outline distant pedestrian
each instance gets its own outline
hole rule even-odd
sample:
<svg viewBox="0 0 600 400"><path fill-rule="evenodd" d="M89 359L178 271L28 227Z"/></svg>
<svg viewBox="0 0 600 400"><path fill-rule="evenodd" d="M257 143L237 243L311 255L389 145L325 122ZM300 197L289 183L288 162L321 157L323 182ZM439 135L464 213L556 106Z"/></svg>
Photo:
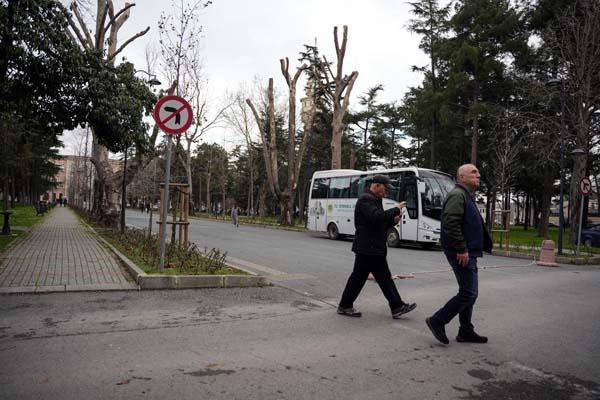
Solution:
<svg viewBox="0 0 600 400"><path fill-rule="evenodd" d="M234 206L231 211L232 224L236 227L239 227L239 213L238 208Z"/></svg>
<svg viewBox="0 0 600 400"><path fill-rule="evenodd" d="M355 255L354 269L348 280L337 309L338 314L354 317L359 317L363 314L353 307L354 302L360 293L370 272L374 275L375 279L388 302L394 319L415 309L416 303L406 303L402 300L394 282L386 259L387 251L387 230L399 222L401 211L405 206L405 202L398 203L394 208L383 211L382 199L392 187L388 175L377 174L373 178L369 188L359 198L355 206L354 218L356 231L352 248Z"/></svg>
<svg viewBox="0 0 600 400"><path fill-rule="evenodd" d="M146 204L146 212L149 213L150 213L151 203L149 200Z"/></svg>
<svg viewBox="0 0 600 400"><path fill-rule="evenodd" d="M140 202L140 209L141 213L144 213L145 208L145 204L142 202Z"/></svg>
<svg viewBox="0 0 600 400"><path fill-rule="evenodd" d="M452 268L459 287L458 294L449 300L444 306L426 320L427 325L437 340L444 344L450 343L445 332L445 326L458 314L460 325L456 340L459 342L486 343L489 339L476 333L471 321L472 317L473 307L478 296L478 277L477 258L483 256L483 251L491 253L492 247L492 242L475 202L473 196L480 183L480 173L474 164L464 164L457 170L457 183L454 189L448 194L443 208L441 222L441 244L447 259Z"/></svg>
<svg viewBox="0 0 600 400"><path fill-rule="evenodd" d="M63 207L67 207L68 203L68 201L66 197L63 199Z"/></svg>

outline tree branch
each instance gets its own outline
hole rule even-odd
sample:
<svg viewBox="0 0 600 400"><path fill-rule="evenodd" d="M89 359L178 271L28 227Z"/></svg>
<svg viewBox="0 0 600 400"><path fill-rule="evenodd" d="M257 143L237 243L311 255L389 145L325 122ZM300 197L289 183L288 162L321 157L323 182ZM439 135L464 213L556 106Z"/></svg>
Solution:
<svg viewBox="0 0 600 400"><path fill-rule="evenodd" d="M79 9L76 2L72 2L71 8L77 19L85 35L87 41L89 45L89 47L92 47L94 42L90 35L85 23L79 11Z"/></svg>
<svg viewBox="0 0 600 400"><path fill-rule="evenodd" d="M77 26L73 20L69 12L61 3L57 2L56 4L60 7L67 20L69 24L69 25L77 37L80 43L84 48L85 49L89 49L89 48L85 39L81 34Z"/></svg>
<svg viewBox="0 0 600 400"><path fill-rule="evenodd" d="M110 61L114 60L115 56L119 54L128 44L132 42L136 39L146 34L150 29L150 27L147 27L146 29L138 33L128 40L121 46L111 55L107 57L107 60Z"/></svg>
<svg viewBox="0 0 600 400"><path fill-rule="evenodd" d="M111 18L109 22L104 29L104 35L106 35L106 34L113 23L125 12L130 8L136 5L134 4L136 3L130 3L132 4L128 4L115 15L113 17L111 14Z"/></svg>

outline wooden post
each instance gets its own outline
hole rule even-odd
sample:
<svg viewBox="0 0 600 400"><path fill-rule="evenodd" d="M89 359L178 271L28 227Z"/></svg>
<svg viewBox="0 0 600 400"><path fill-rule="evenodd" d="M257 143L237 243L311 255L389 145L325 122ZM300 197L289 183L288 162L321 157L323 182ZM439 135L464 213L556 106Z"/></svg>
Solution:
<svg viewBox="0 0 600 400"><path fill-rule="evenodd" d="M184 197L184 191L183 187L180 191L179 202L179 218L178 222L182 222L183 220L184 214L184 208L185 204ZM179 224L178 231L179 237L178 241L180 249L184 244L183 241L183 224Z"/></svg>
<svg viewBox="0 0 600 400"><path fill-rule="evenodd" d="M185 223L184 226L184 245L186 245L187 247L188 242L188 238L189 216L190 193L190 191L189 186L186 186L184 192L185 196L184 197L184 204L185 202L184 211L184 218L183 218Z"/></svg>

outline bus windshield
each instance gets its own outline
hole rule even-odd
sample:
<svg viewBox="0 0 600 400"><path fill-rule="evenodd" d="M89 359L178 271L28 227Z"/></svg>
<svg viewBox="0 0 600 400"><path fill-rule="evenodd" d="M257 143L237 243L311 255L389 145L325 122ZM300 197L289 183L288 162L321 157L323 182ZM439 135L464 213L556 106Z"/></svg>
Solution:
<svg viewBox="0 0 600 400"><path fill-rule="evenodd" d="M450 176L444 174L431 171L419 170L419 177L425 184L425 192L421 193L422 212L424 216L437 220L441 220L441 213L445 199L449 192L453 189L455 184L453 180Z"/></svg>

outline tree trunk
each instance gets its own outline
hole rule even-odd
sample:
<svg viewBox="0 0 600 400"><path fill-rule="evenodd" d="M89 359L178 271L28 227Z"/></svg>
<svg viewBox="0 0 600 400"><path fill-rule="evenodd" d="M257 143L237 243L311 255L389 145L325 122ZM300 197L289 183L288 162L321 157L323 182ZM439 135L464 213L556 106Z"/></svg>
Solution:
<svg viewBox="0 0 600 400"><path fill-rule="evenodd" d="M341 169L342 140L343 128L343 113L339 110L340 106L334 105L333 117L332 122L332 133L331 148L332 160L331 169Z"/></svg>
<svg viewBox="0 0 600 400"><path fill-rule="evenodd" d="M476 166L477 159L478 147L479 115L479 83L475 80L475 87L473 96L472 113L473 123L473 127L471 147L471 156L470 163Z"/></svg>
<svg viewBox="0 0 600 400"><path fill-rule="evenodd" d="M571 181L569 205L570 205L571 235L571 243L576 244L579 232L579 222L581 199L578 193L578 187L581 177L585 177L586 175L587 156L578 156L574 158L574 162L573 173Z"/></svg>
<svg viewBox="0 0 600 400"><path fill-rule="evenodd" d="M191 154L191 141L187 141L186 162L186 168L187 180L189 187L189 194L190 192L189 201L189 205L188 212L193 215L194 206L193 191L192 167Z"/></svg>
<svg viewBox="0 0 600 400"><path fill-rule="evenodd" d="M335 87L333 93L329 92L332 99L333 107L332 130L331 153L332 151L331 169L341 169L342 142L343 128L343 118L348 109L351 93L354 83L358 76L358 71L353 71L347 78L343 74L343 65L347 42L348 27L343 25L343 37L341 46L340 47L337 31L337 27L334 27L334 42L336 50L337 62L335 78Z"/></svg>
<svg viewBox="0 0 600 400"><path fill-rule="evenodd" d="M526 193L524 215L525 213L524 220L524 230L527 231L530 225L531 213L530 207L531 209L531 198L530 193L528 190Z"/></svg>

